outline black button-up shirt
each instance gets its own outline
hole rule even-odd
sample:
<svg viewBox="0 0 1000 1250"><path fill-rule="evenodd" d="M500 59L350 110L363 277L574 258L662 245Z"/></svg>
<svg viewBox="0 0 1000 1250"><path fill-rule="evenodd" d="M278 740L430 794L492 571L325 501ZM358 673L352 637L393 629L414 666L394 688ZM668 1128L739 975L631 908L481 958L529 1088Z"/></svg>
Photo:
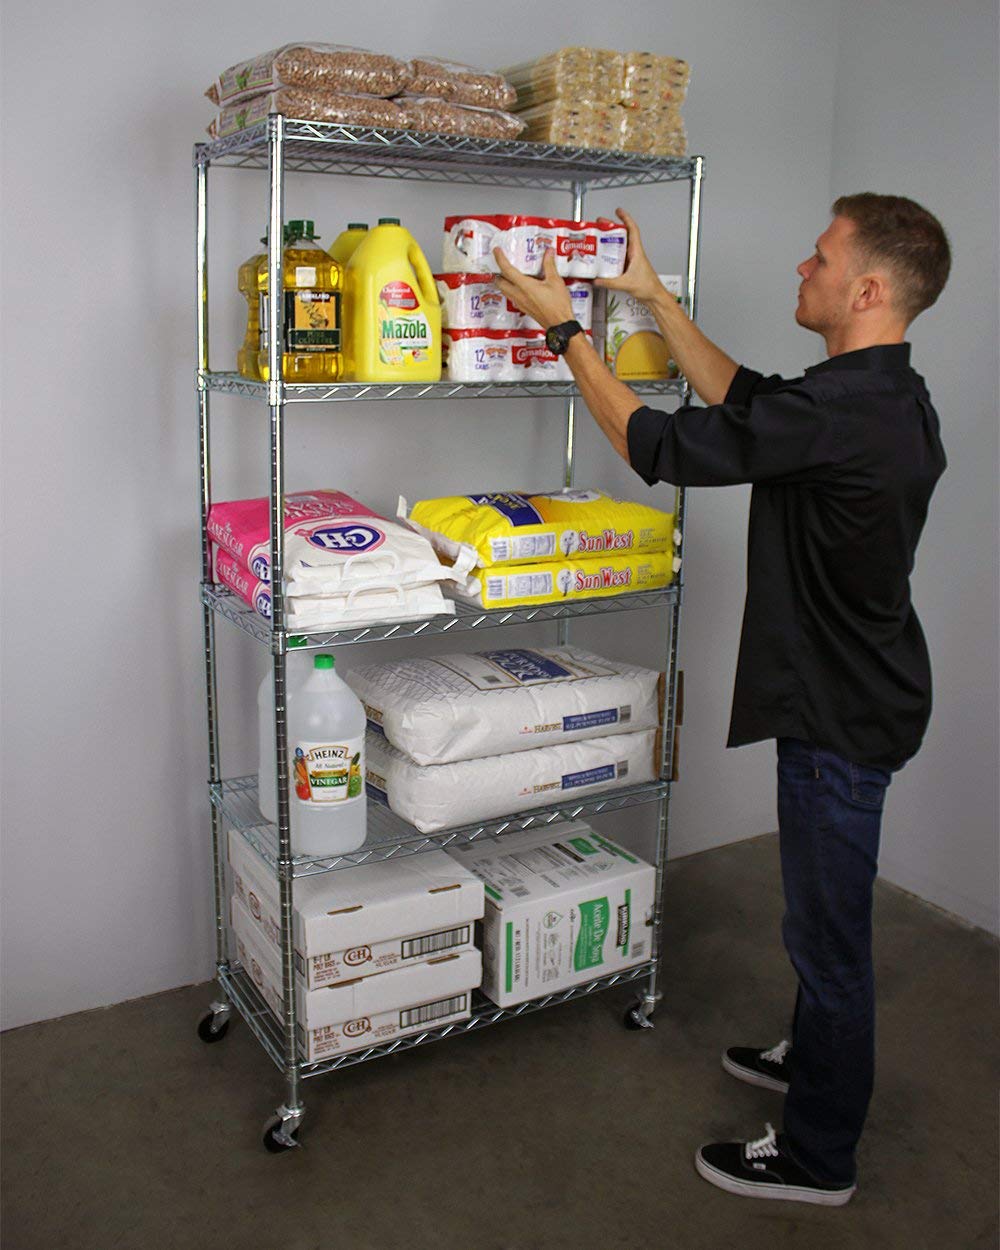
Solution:
<svg viewBox="0 0 1000 1250"><path fill-rule="evenodd" d="M917 751L927 726L931 702L930 666L925 640L911 600L909 577L932 491L946 464L936 415L923 379L909 367L909 343L855 350L826 360L792 381L739 369L722 404L667 413L640 406L631 416L628 428L629 463L650 484L662 480L689 487L753 483L749 522L747 591L728 746L787 736L811 741L858 763L896 769Z"/></svg>

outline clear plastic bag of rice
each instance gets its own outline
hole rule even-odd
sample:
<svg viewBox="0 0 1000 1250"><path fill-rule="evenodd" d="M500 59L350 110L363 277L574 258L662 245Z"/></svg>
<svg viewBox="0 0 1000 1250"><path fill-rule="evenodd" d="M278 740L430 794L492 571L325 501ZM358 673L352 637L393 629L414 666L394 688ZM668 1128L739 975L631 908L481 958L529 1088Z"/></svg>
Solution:
<svg viewBox="0 0 1000 1250"><path fill-rule="evenodd" d="M223 71L205 93L216 105L223 106L241 99L268 93L283 87L295 87L347 94L365 94L388 98L404 90L410 72L407 63L393 56L348 46L320 43L292 43L236 64Z"/></svg>
<svg viewBox="0 0 1000 1250"><path fill-rule="evenodd" d="M455 104L476 106L493 110L508 110L516 103L517 95L515 88L500 74L481 70L470 66L433 57L418 57L409 62L410 76L406 86L406 93L414 96L439 98Z"/></svg>

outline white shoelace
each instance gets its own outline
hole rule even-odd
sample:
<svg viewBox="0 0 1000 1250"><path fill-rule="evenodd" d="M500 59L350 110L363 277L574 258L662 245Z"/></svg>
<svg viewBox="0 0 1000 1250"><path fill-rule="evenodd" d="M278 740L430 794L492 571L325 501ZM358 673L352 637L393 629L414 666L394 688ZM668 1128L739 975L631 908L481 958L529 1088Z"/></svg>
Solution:
<svg viewBox="0 0 1000 1250"><path fill-rule="evenodd" d="M757 1141L747 1142L745 1146L745 1157L749 1160L764 1157L777 1157L779 1153L776 1142L775 1131L770 1123L766 1123L766 1135Z"/></svg>
<svg viewBox="0 0 1000 1250"><path fill-rule="evenodd" d="M761 1059L774 1063L779 1065L783 1063L784 1057L791 1048L791 1044L788 1040L784 1040L772 1049L761 1053Z"/></svg>

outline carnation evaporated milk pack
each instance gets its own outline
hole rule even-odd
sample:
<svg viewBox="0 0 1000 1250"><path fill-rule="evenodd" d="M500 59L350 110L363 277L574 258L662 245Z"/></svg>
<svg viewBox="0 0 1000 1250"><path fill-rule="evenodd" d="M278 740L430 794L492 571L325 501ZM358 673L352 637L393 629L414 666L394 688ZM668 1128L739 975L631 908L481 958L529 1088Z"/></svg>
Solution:
<svg viewBox="0 0 1000 1250"><path fill-rule="evenodd" d="M580 821L507 834L500 840L451 847L447 854L482 879L486 894L483 954L483 992L499 1006L508 1006L609 975L650 958L656 869Z"/></svg>

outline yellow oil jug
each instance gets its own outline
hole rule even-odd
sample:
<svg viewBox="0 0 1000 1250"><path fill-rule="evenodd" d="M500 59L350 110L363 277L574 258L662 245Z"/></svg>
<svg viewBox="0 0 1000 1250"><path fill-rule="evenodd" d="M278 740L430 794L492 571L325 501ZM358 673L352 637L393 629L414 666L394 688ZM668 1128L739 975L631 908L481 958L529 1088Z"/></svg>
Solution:
<svg viewBox="0 0 1000 1250"><path fill-rule="evenodd" d="M285 226L283 260L284 311L283 380L290 383L326 383L339 381L343 373L341 302L344 269L319 246L312 220L292 220ZM259 377L265 381L269 379L268 352L269 337L267 256L258 268L259 313L260 334L258 356Z"/></svg>
<svg viewBox="0 0 1000 1250"><path fill-rule="evenodd" d="M259 278L261 263L263 262L266 282L267 253L258 253L251 257L241 265L238 271L238 288L247 301L247 325L244 341L237 354L237 367L240 374L251 379L260 380L260 372L258 362L258 354L260 345L259 292ZM266 236L259 241L266 246Z"/></svg>
<svg viewBox="0 0 1000 1250"><path fill-rule="evenodd" d="M352 254L344 274L345 376L350 381L435 382L441 377L441 306L431 270L415 239L400 223L398 218L379 218L379 222Z"/></svg>
<svg viewBox="0 0 1000 1250"><path fill-rule="evenodd" d="M369 227L367 223L351 222L347 227L334 241L328 251L329 255L341 265L346 266L352 254L360 244L367 236Z"/></svg>

